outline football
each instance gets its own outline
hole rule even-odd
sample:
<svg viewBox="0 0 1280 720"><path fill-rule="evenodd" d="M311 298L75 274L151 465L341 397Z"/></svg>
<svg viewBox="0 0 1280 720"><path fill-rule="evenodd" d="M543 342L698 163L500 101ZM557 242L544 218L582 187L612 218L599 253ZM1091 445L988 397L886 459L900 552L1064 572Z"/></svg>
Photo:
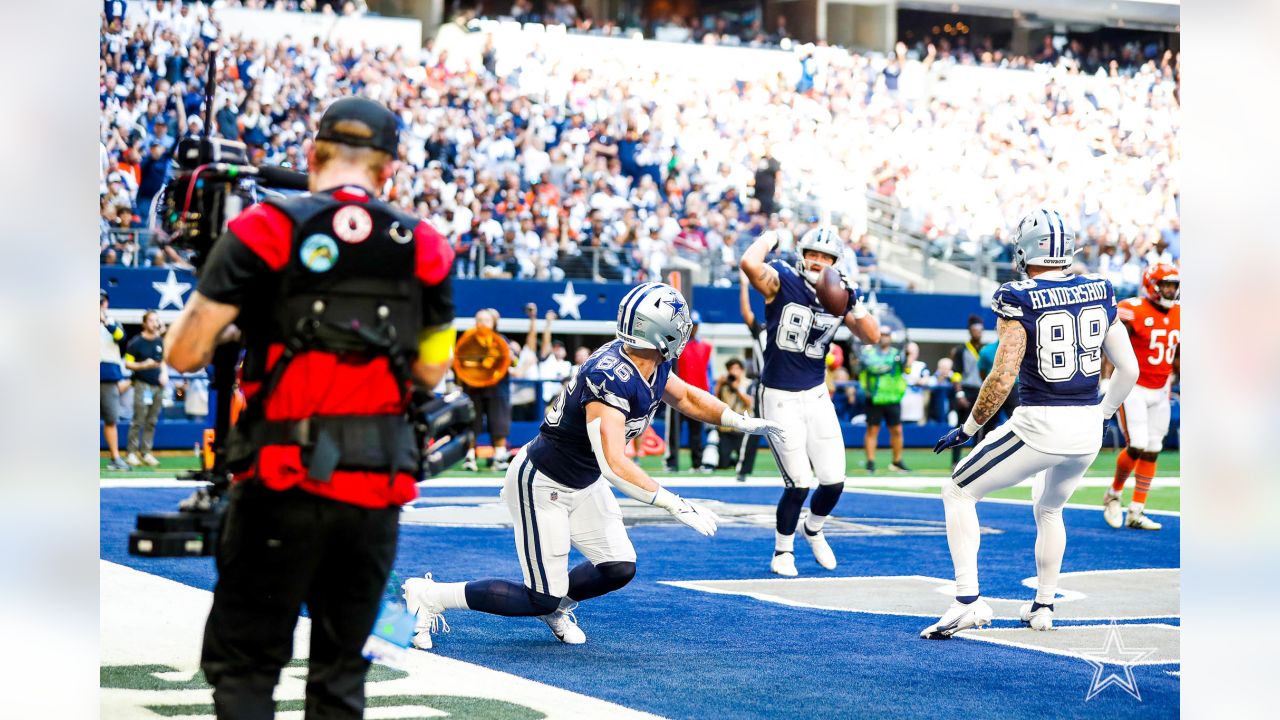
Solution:
<svg viewBox="0 0 1280 720"><path fill-rule="evenodd" d="M848 306L849 293L839 272L832 267L827 267L822 270L816 285L816 294L820 303L828 313L840 317L844 315Z"/></svg>

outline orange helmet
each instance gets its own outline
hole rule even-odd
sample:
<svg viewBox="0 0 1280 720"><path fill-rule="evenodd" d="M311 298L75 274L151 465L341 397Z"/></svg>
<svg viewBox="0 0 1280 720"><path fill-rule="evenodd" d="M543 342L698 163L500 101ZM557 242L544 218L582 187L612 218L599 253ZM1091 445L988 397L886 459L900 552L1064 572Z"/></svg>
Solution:
<svg viewBox="0 0 1280 720"><path fill-rule="evenodd" d="M1180 292L1180 279L1178 267L1163 263L1156 263L1147 268L1143 276L1143 294L1151 302L1166 308L1171 307L1179 300ZM1174 287L1171 295L1166 295L1160 286L1171 282Z"/></svg>

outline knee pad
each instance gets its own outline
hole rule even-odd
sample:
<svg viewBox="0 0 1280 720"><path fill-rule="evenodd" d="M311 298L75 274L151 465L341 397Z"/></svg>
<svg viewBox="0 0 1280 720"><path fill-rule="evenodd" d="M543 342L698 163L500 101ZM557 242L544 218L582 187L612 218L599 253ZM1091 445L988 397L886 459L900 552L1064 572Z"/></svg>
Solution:
<svg viewBox="0 0 1280 720"><path fill-rule="evenodd" d="M961 500L972 502L976 502L977 499L964 488L960 487L954 482L946 482L942 484L941 494L944 499Z"/></svg>
<svg viewBox="0 0 1280 720"><path fill-rule="evenodd" d="M525 586L525 591L530 604L545 614L552 613L560 607L561 598L551 595L535 591Z"/></svg>
<svg viewBox="0 0 1280 720"><path fill-rule="evenodd" d="M636 563L627 561L617 561L615 562L606 562L595 566L602 576L614 583L620 588L630 582L635 576L637 569Z"/></svg>

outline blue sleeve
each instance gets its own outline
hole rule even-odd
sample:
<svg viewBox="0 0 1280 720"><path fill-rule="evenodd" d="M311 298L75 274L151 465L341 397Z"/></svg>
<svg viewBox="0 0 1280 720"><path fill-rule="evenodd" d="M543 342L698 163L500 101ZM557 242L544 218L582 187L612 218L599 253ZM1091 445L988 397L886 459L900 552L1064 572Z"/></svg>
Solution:
<svg viewBox="0 0 1280 720"><path fill-rule="evenodd" d="M634 377L629 366L620 364L612 367L616 372L612 373L599 367L584 371L580 377L581 385L579 404L585 408L590 402L602 402L628 415L635 404L631 385L631 381Z"/></svg>
<svg viewBox="0 0 1280 720"><path fill-rule="evenodd" d="M1021 294L1013 290L1007 282L999 288L992 297L991 310L1000 318L1021 320L1024 316L1025 300Z"/></svg>

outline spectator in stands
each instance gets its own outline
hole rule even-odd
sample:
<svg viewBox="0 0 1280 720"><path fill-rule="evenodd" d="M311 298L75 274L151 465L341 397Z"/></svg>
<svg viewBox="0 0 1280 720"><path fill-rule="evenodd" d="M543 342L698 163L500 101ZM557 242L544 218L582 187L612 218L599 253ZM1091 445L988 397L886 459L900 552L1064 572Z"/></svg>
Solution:
<svg viewBox="0 0 1280 720"><path fill-rule="evenodd" d="M100 350L100 416L103 423L103 432L111 457L108 466L110 470L129 471L131 466L120 456L118 444L118 427L121 386L123 379L123 366L119 345L124 336L123 330L119 323L109 318L108 313L109 299L106 290L100 290L100 326L99 330Z"/></svg>
<svg viewBox="0 0 1280 720"><path fill-rule="evenodd" d="M772 155L770 150L766 150L764 155L757 164L754 177L754 197L760 201L759 212L771 216L776 210L775 198L779 174L781 170L781 165Z"/></svg>
<svg viewBox="0 0 1280 720"><path fill-rule="evenodd" d="M163 361L163 328L156 311L150 309L142 316L142 332L127 343L124 359L125 367L132 372L133 410L128 437L128 451L126 462L133 467L143 463L153 467L159 465L159 461L152 453L152 449L156 425L163 403L164 388L167 383L167 370Z"/></svg>
<svg viewBox="0 0 1280 720"><path fill-rule="evenodd" d="M145 218L148 214L154 197L164 186L167 181L170 161L163 144L153 142L148 148L147 154L140 164L142 178L139 184L136 203L134 207L134 213Z"/></svg>

